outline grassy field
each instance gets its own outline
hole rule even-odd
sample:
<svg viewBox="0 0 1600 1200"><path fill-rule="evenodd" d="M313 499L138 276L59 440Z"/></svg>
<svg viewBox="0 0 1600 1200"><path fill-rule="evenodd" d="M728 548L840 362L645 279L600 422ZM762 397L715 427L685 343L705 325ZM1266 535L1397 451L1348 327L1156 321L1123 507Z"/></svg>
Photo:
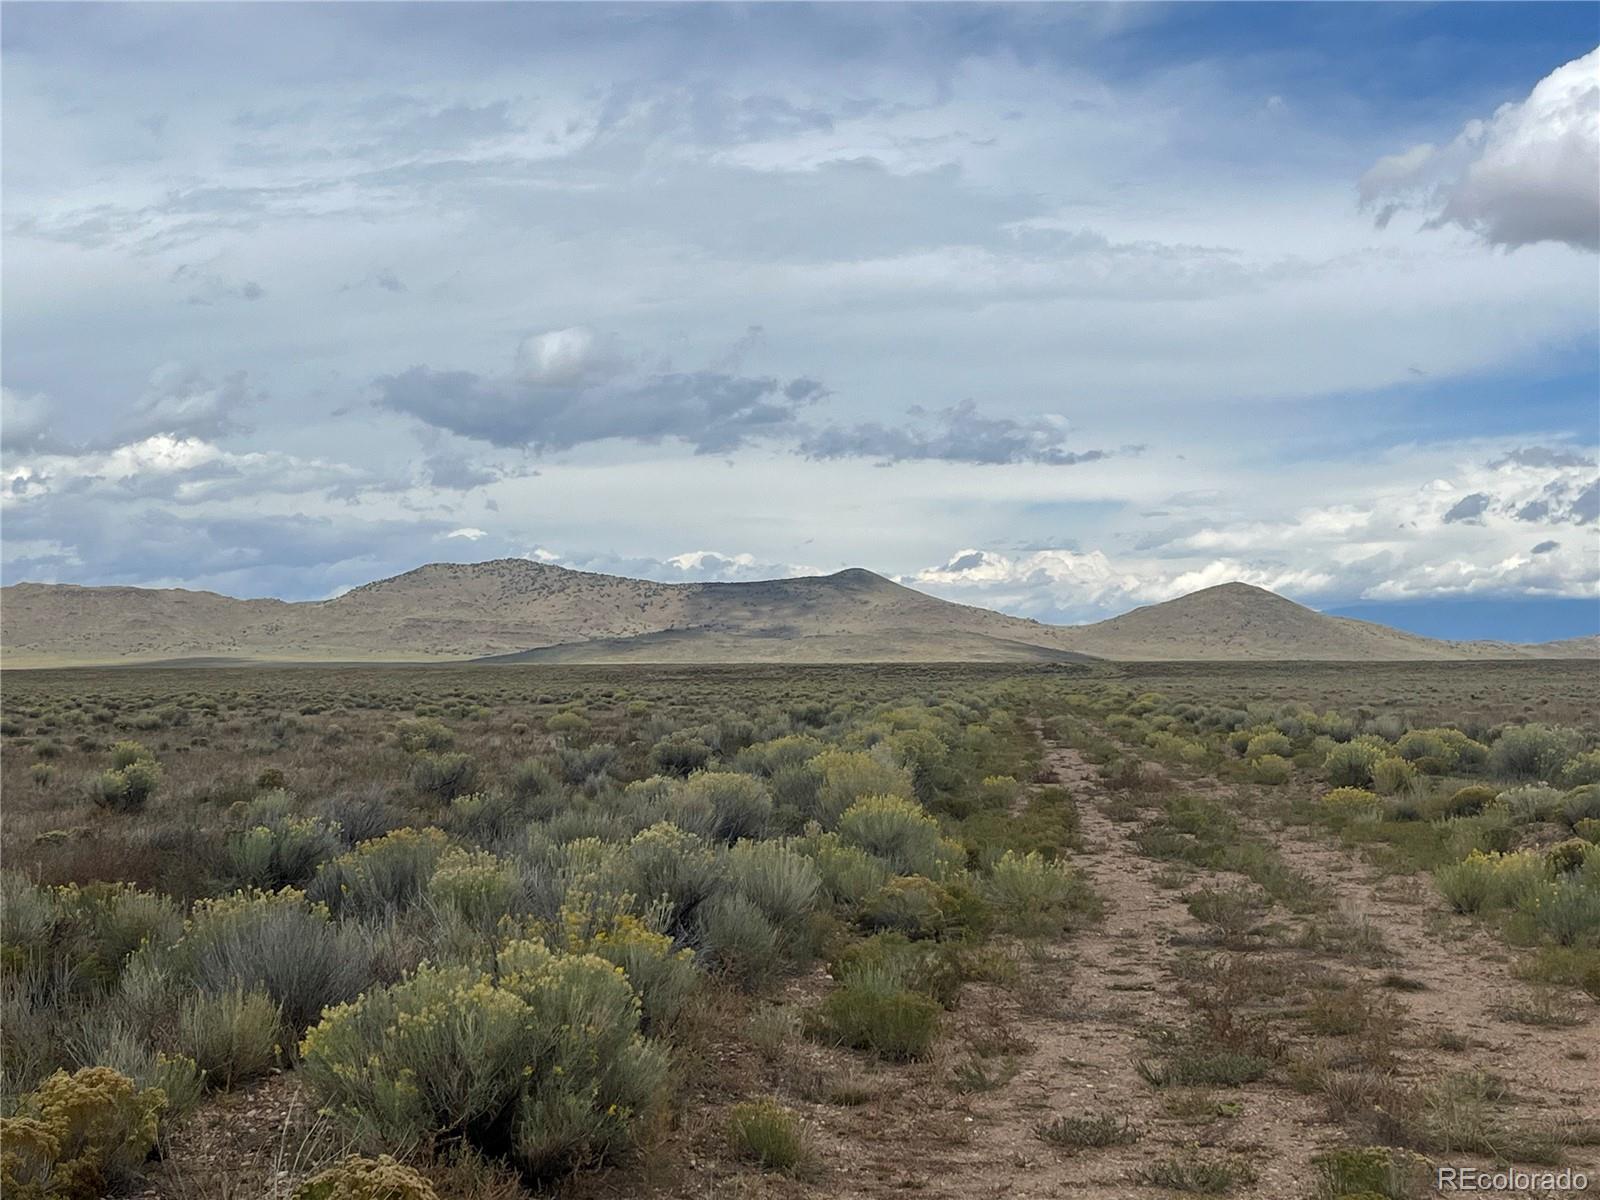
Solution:
<svg viewBox="0 0 1600 1200"><path fill-rule="evenodd" d="M1592 1164L1600 1127L1591 1019L1600 989L1600 682L1589 663L792 667L327 667L7 672L1 729L4 1132L7 1195L214 1197L512 1197L534 1189L584 1196L1078 1195L1420 1196L1430 1163Z"/></svg>

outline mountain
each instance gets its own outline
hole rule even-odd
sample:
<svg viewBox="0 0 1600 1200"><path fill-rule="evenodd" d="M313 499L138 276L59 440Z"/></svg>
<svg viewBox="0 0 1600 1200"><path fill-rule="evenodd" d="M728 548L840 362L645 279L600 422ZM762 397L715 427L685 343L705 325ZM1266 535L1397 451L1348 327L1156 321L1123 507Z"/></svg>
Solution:
<svg viewBox="0 0 1600 1200"><path fill-rule="evenodd" d="M21 583L0 589L0 652L10 667L219 659L259 661L456 661L488 657L533 661L1071 661L1083 658L1067 646L1067 631L979 608L945 602L859 569L827 576L742 583L667 584L578 571L518 558L474 564L437 563L359 587L330 601L290 603L274 600L237 600L207 592Z"/></svg>
<svg viewBox="0 0 1600 1200"><path fill-rule="evenodd" d="M1592 656L1600 649L1584 640L1541 646L1439 641L1360 621L1324 615L1262 589L1235 583L1207 589L1089 626L1053 626L935 598L858 568L826 576L739 583L669 584L577 571L518 558L471 564L437 563L359 587L327 601L241 600L198 591L20 583L0 589L0 652L7 667L200 661L357 662L783 662L1185 660L1432 660Z"/></svg>
<svg viewBox="0 0 1600 1200"><path fill-rule="evenodd" d="M1242 583L1230 583L1204 589L1167 602L1147 606L1096 624L1073 628L1072 647L1093 656L1116 660L1227 660L1418 661L1547 656L1540 647L1492 642L1455 642L1432 639L1374 623L1322 614L1267 590Z"/></svg>

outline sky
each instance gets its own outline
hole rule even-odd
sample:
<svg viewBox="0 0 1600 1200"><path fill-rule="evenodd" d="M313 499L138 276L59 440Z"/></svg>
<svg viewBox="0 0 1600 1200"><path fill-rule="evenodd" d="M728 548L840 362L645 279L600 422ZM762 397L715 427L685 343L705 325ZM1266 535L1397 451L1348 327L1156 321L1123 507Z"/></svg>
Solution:
<svg viewBox="0 0 1600 1200"><path fill-rule="evenodd" d="M312 600L431 561L516 557L668 581L757 579L864 566L934 594L1051 621L1078 623L1237 578L1325 609L1367 605L1400 612L1552 613L1551 637L1600 618L1600 10L1589 4L1302 5L6 4L0 16L4 323L0 533L3 579L194 588Z"/></svg>

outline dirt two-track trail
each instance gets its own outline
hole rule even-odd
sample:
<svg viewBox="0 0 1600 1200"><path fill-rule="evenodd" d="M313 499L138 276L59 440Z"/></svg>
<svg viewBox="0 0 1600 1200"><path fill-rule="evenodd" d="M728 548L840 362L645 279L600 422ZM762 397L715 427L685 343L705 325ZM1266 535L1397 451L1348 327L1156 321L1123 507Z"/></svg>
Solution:
<svg viewBox="0 0 1600 1200"><path fill-rule="evenodd" d="M1182 889L1156 883L1166 864L1140 856L1131 839L1139 820L1113 819L1114 804L1097 771L1075 749L1046 742L1045 767L1078 801L1085 850L1073 858L1104 902L1104 919L1024 959L1025 986L1007 991L969 983L937 1061L908 1069L906 1086L862 1109L813 1108L809 1113L821 1173L809 1180L727 1179L681 1194L715 1196L935 1197L952 1200L1166 1197L1180 1194L1140 1179L1153 1162L1174 1156L1219 1157L1248 1164L1254 1181L1237 1183L1225 1194L1262 1200L1311 1200L1319 1195L1317 1155L1363 1143L1331 1120L1323 1098L1295 1090L1277 1074L1257 1083L1205 1092L1212 1114L1188 1113L1139 1077L1138 1062L1152 1053L1148 1036L1156 1027L1182 1027L1190 1015L1172 967L1178 954L1204 944L1203 929L1186 909ZM1506 947L1466 918L1451 918L1427 887L1385 888L1356 854L1293 832L1253 825L1255 832L1270 837L1287 864L1330 893L1344 919L1367 923L1386 949L1381 965L1359 966L1335 959L1340 970L1363 978L1404 975L1412 989L1392 993L1403 1012L1399 1075L1422 1083L1454 1071L1493 1071L1513 1087L1518 1122L1600 1122L1600 1041L1592 1016L1570 1029L1509 1024L1499 1013L1530 990L1513 977ZM1141 1132L1131 1144L1066 1153L1040 1138L1037 1128L1055 1117L1112 1114ZM964 1044L985 1039L1009 1043L1016 1073L992 1090L962 1096L946 1082ZM1600 1190L1600 1165L1592 1145L1569 1149L1564 1164L1587 1172ZM1449 1055L1427 1043L1440 1030L1465 1037L1469 1048ZM1311 953L1286 946L1249 952L1308 963ZM1491 1167L1491 1159L1461 1153L1432 1160ZM1475 1195L1525 1198L1548 1193L1482 1191ZM1190 790L1218 790L1213 780L1196 780ZM1447 924L1449 941L1442 941L1429 923ZM1218 871L1210 881L1225 887L1228 875Z"/></svg>

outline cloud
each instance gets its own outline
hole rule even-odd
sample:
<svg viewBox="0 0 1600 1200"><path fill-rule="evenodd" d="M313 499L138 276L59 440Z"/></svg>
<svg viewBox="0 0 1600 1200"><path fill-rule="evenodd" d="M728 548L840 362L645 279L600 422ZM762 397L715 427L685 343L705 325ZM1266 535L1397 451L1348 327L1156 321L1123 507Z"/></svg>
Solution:
<svg viewBox="0 0 1600 1200"><path fill-rule="evenodd" d="M51 407L47 398L41 394L25 394L7 387L0 389L0 448L7 450L29 450L44 444L51 429Z"/></svg>
<svg viewBox="0 0 1600 1200"><path fill-rule="evenodd" d="M1043 414L1022 419L983 415L971 399L937 411L911 407L906 423L811 424L802 415L830 394L821 381L800 375L785 382L775 376L752 376L721 369L674 372L647 372L613 340L577 326L529 336L519 344L512 371L498 377L418 366L375 380L380 405L435 428L500 447L521 447L544 453L611 439L648 443L681 440L700 454L728 452L758 441L780 444L811 460L870 458L884 463L936 461L989 465L1024 463L1070 465L1106 458L1107 450L1072 451L1065 446L1070 424L1061 415ZM736 346L736 352L752 344L748 335Z"/></svg>
<svg viewBox="0 0 1600 1200"><path fill-rule="evenodd" d="M1488 494L1479 492L1464 497L1451 506L1442 517L1442 521L1447 524L1458 522L1478 522L1490 506L1491 498Z"/></svg>
<svg viewBox="0 0 1600 1200"><path fill-rule="evenodd" d="M488 536L487 531L473 527L463 527L451 531L444 536L450 539L463 539L474 542Z"/></svg>
<svg viewBox="0 0 1600 1200"><path fill-rule="evenodd" d="M211 439L245 431L248 427L240 420L243 412L260 402L262 395L250 388L245 372L239 371L215 380L199 368L181 363L169 363L157 369L151 376L147 387L132 407L133 423L124 433L141 432L149 434L161 433Z"/></svg>
<svg viewBox="0 0 1600 1200"><path fill-rule="evenodd" d="M201 438L160 433L104 450L39 454L8 460L3 473L8 515L58 496L95 497L110 505L137 500L158 500L184 505L248 499L268 495L302 496L351 492L383 485L382 479L366 469L321 459L305 459L275 451L229 452Z"/></svg>
<svg viewBox="0 0 1600 1200"><path fill-rule="evenodd" d="M1026 463L1065 465L1101 460L1108 455L1103 450L1069 451L1063 445L1069 428L1065 418L1050 414L1020 420L981 415L971 399L933 413L917 407L909 411L912 424L892 427L877 422L825 427L808 434L798 446L801 453L812 459L868 457L888 463L931 460L986 465Z"/></svg>
<svg viewBox="0 0 1600 1200"><path fill-rule="evenodd" d="M1403 209L1415 209L1426 215L1424 228L1435 229L1452 224L1473 232L1489 244L1510 249L1547 240L1592 251L1600 251L1600 53L1599 49L1558 68L1539 82L1525 100L1504 104L1487 120L1471 120L1448 146L1423 144L1381 159L1360 178L1359 191L1364 206L1378 209L1377 222L1381 229Z"/></svg>
<svg viewBox="0 0 1600 1200"><path fill-rule="evenodd" d="M524 447L540 453L568 450L587 443L615 439L651 443L673 438L690 444L697 453L719 453L742 447L755 438L795 428L797 411L819 395L806 381L732 375L714 371L658 374L610 385L550 385L518 375L487 377L464 371L436 371L419 366L377 380L381 406L459 435L503 447Z"/></svg>
<svg viewBox="0 0 1600 1200"><path fill-rule="evenodd" d="M275 595L289 599L323 598L339 589L415 567L415 548L448 528L432 520L349 520L302 513L222 516L172 513L148 506L104 506L81 497L68 497L56 508L23 510L8 516L3 569L7 583L22 580L206 588L244 597Z"/></svg>
<svg viewBox="0 0 1600 1200"><path fill-rule="evenodd" d="M630 556L599 552L558 553L545 547L539 547L523 556L573 569L665 582L740 582L823 574L822 569L804 565L764 560L747 553L729 553L713 550L695 550L666 557Z"/></svg>
<svg viewBox="0 0 1600 1200"><path fill-rule="evenodd" d="M440 489L466 491L493 483L502 477L502 472L494 466L475 461L467 455L450 451L440 451L424 457L420 476L427 485Z"/></svg>
<svg viewBox="0 0 1600 1200"><path fill-rule="evenodd" d="M190 290L186 300L189 304L207 306L226 300L235 299L247 301L258 301L266 295L265 289L258 283L252 280L246 280L236 283L203 267L190 264L180 264L171 275L172 282L185 284Z"/></svg>
<svg viewBox="0 0 1600 1200"><path fill-rule="evenodd" d="M825 389L813 380L749 376L711 369L683 372L649 370L621 350L616 340L580 326L531 335L519 343L510 372L491 377L468 371L438 371L422 365L375 380L379 406L417 419L431 427L496 446L524 448L539 453L569 450L585 444L612 439L648 443L679 439L703 454L731 451L757 438L794 429L799 411L825 395Z"/></svg>
<svg viewBox="0 0 1600 1200"><path fill-rule="evenodd" d="M1559 548L1560 543L1554 540L1546 540L1535 545L1530 552L1536 555L1551 553Z"/></svg>
<svg viewBox="0 0 1600 1200"><path fill-rule="evenodd" d="M1550 467L1586 466L1591 462L1580 454L1564 448L1535 445L1515 448L1499 458L1490 462L1489 466L1496 469L1508 466Z"/></svg>

